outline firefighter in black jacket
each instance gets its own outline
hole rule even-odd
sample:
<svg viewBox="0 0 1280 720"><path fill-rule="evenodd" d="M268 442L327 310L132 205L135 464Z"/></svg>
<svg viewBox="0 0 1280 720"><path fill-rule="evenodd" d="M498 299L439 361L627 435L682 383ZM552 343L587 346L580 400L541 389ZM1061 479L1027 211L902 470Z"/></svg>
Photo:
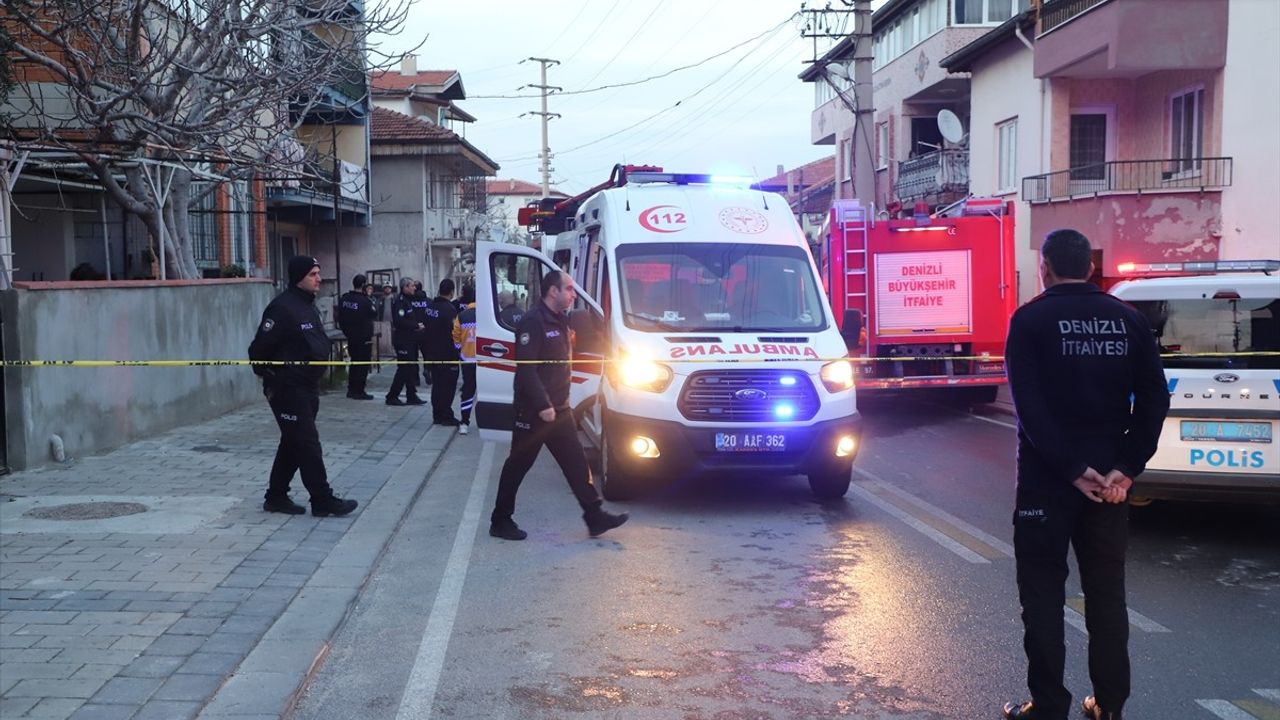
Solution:
<svg viewBox="0 0 1280 720"><path fill-rule="evenodd" d="M392 342L396 355L397 364L394 379L386 397L386 404L395 406L426 404L416 394L417 358L419 343L419 334L423 326L419 313L414 304L414 281L407 277L401 279L400 286L401 291L392 301ZM400 401L399 395L402 389L406 392L406 401Z"/></svg>
<svg viewBox="0 0 1280 720"><path fill-rule="evenodd" d="M353 289L341 296L338 321L340 328L348 340L348 352L353 363L366 363L371 360L372 354L373 326L378 314L377 308L372 298L363 291L367 280L363 274L356 274L353 279ZM367 393L365 388L370 366L366 364L354 364L349 368L347 397L355 399L370 400L373 396Z"/></svg>
<svg viewBox="0 0 1280 720"><path fill-rule="evenodd" d="M1063 617L1068 546L1074 547L1084 593L1089 640L1089 669L1095 692L1083 701L1084 716L1097 720L1118 720L1131 690L1124 571L1128 516L1127 492L1154 453L1170 399L1153 333L1143 315L1087 281L1093 270L1089 240L1074 229L1050 232L1042 246L1041 274L1046 291L1016 311L1011 320L1006 351L1009 382L1018 418L1017 491L1013 522L1017 581L1022 610L1031 702L1004 706L1006 719L1066 720L1072 698L1063 683L1065 660Z"/></svg>
<svg viewBox="0 0 1280 720"><path fill-rule="evenodd" d="M513 520L516 495L520 484L544 445L549 448L580 505L590 536L595 537L626 522L627 513L614 514L604 511L577 434L576 424L570 403L571 367L567 362L571 356L570 327L566 313L574 303L576 292L572 277L560 271L551 271L542 278L542 299L522 317L516 331L516 351L517 369L514 380L514 423L511 452L501 471L495 506L491 516L490 536L511 540L523 540L528 536ZM523 361L553 361L520 364Z"/></svg>
<svg viewBox="0 0 1280 720"><path fill-rule="evenodd" d="M455 427L461 423L453 416L452 407L453 399L457 389L459 370L457 363L459 355L453 340L453 322L458 313L452 299L455 287L453 280L446 278L439 284L439 293L424 309L425 320L422 335L422 353L431 377L431 398L433 423Z"/></svg>
<svg viewBox="0 0 1280 720"><path fill-rule="evenodd" d="M281 438L270 474L263 510L300 515L306 509L290 500L288 493L292 477L298 470L309 494L312 514L318 517L347 515L357 507L357 501L335 497L328 482L315 421L319 405L319 382L324 372L323 366L253 365L253 371L263 379L264 392L281 432ZM328 359L330 344L314 302L320 283L320 270L317 260L308 256L295 256L289 260L287 268L290 287L275 297L265 310L258 330L248 350L250 361L323 361Z"/></svg>

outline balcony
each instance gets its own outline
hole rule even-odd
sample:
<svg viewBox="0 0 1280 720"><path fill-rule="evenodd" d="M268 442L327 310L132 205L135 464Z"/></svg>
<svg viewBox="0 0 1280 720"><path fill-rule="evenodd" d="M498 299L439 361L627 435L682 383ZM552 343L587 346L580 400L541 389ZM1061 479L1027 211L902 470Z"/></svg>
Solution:
<svg viewBox="0 0 1280 720"><path fill-rule="evenodd" d="M1043 35L1064 24L1094 7L1110 0L1052 0L1043 4L1040 12L1041 24L1040 34Z"/></svg>
<svg viewBox="0 0 1280 720"><path fill-rule="evenodd" d="M1044 203L1110 194L1188 191L1210 192L1231 186L1233 167L1232 158L1226 157L1195 158L1106 162L1023 178L1022 199L1030 203Z"/></svg>
<svg viewBox="0 0 1280 720"><path fill-rule="evenodd" d="M1089 165L1023 179L1022 199L1030 203L1030 237L1038 239L1059 228L1074 228L1086 233L1095 249L1102 252L1101 264L1105 276L1112 277L1117 264L1124 262L1163 262L1217 260L1222 240L1222 189L1232 184L1232 158L1189 158L1174 160L1119 161Z"/></svg>
<svg viewBox="0 0 1280 720"><path fill-rule="evenodd" d="M1179 4L1176 11L1170 11L1168 0L1051 0L1042 5L1033 63L1035 77L1114 78L1136 78L1159 70L1202 70L1223 68L1226 57L1228 0L1202 0Z"/></svg>
<svg viewBox="0 0 1280 720"><path fill-rule="evenodd" d="M343 217L343 224L363 223L368 220L369 204L367 189L368 169L346 161L338 160L335 174L335 159L328 154L308 152L303 162L297 166L296 171L270 180L267 184L267 196L273 207L286 209L278 216L282 219L314 218L316 209L325 220L332 220L335 203L334 192L337 188L337 208Z"/></svg>
<svg viewBox="0 0 1280 720"><path fill-rule="evenodd" d="M910 160L900 162L898 166L897 179L894 185L894 193L897 199L904 202L938 196L947 193L967 194L969 182L969 165L968 150L951 150L934 151Z"/></svg>

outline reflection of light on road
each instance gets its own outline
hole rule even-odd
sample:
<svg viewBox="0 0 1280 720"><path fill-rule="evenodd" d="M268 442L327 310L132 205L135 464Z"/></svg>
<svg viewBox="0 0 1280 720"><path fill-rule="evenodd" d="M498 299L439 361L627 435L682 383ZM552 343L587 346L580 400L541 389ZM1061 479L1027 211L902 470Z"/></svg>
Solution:
<svg viewBox="0 0 1280 720"><path fill-rule="evenodd" d="M883 688L898 688L876 699L907 712L942 711L945 704L930 690L941 689L936 681L952 673L946 669L961 666L948 660L958 657L954 644L959 628L939 627L948 615L940 611L938 598L946 593L924 574L903 566L903 558L912 556L909 548L896 547L893 538L879 535L872 542L859 530L848 528L838 531L839 542L820 555L806 578L805 607L822 611L821 637L816 646L785 661L766 665L766 669L795 675L810 683L872 683Z"/></svg>

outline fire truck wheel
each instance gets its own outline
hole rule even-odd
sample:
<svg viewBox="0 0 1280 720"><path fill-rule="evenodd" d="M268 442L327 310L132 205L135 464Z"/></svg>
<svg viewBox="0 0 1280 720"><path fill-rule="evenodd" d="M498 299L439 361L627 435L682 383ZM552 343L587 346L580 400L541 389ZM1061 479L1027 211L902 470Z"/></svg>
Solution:
<svg viewBox="0 0 1280 720"><path fill-rule="evenodd" d="M633 499L641 493L640 483L636 477L624 471L616 460L614 443L610 442L610 434L607 429L602 434L601 465L600 484L603 497L610 501L625 501Z"/></svg>
<svg viewBox="0 0 1280 720"><path fill-rule="evenodd" d="M814 495L821 500L831 500L843 497L847 492L851 483L851 470L847 470L843 472L808 475L809 484Z"/></svg>

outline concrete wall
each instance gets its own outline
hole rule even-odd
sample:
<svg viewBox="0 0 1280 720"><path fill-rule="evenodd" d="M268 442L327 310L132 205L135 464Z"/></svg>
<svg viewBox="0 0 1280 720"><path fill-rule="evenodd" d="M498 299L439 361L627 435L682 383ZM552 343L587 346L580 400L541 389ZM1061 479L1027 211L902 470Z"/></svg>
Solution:
<svg viewBox="0 0 1280 720"><path fill-rule="evenodd" d="M1032 76L1033 51L1012 37L974 63L971 82L969 139L970 191L977 196L999 196L1015 201L1015 251L1018 276L1018 300L1020 305L1039 293L1038 270L1038 240L1032 238L1031 206L1020 198L1021 178L1046 172L1047 157L1041 153L1048 88L1046 83L1042 94L1042 82ZM998 193L998 161L999 147L997 125L1013 119L1017 119L1016 166L1017 187L1013 192Z"/></svg>
<svg viewBox="0 0 1280 720"><path fill-rule="evenodd" d="M1122 194L1035 205L1031 214L1031 234L1037 245L1049 231L1059 228L1075 228L1088 235L1094 247L1103 251L1103 276L1117 277L1117 265L1126 262L1146 263L1215 260L1219 258L1216 234L1220 222L1221 202L1219 194L1189 191L1142 194Z"/></svg>
<svg viewBox="0 0 1280 720"><path fill-rule="evenodd" d="M1232 186L1223 190L1221 254L1222 259L1279 258L1276 224L1280 216L1276 208L1276 199L1280 192L1280 100L1275 84L1276 70L1280 64L1280 3L1249 0L1232 0L1229 6L1227 61L1224 73L1224 98L1222 142L1223 154L1233 158L1234 177Z"/></svg>
<svg viewBox="0 0 1280 720"><path fill-rule="evenodd" d="M262 311L274 294L271 283L261 280L77 283L15 283L15 289L0 292L4 360L186 360L245 359ZM6 369L4 403L7 457L10 467L18 470L50 463L49 439L54 433L62 437L69 456L84 456L180 426L212 418L261 399L261 385L246 365L203 367L121 367L99 368L63 367Z"/></svg>

